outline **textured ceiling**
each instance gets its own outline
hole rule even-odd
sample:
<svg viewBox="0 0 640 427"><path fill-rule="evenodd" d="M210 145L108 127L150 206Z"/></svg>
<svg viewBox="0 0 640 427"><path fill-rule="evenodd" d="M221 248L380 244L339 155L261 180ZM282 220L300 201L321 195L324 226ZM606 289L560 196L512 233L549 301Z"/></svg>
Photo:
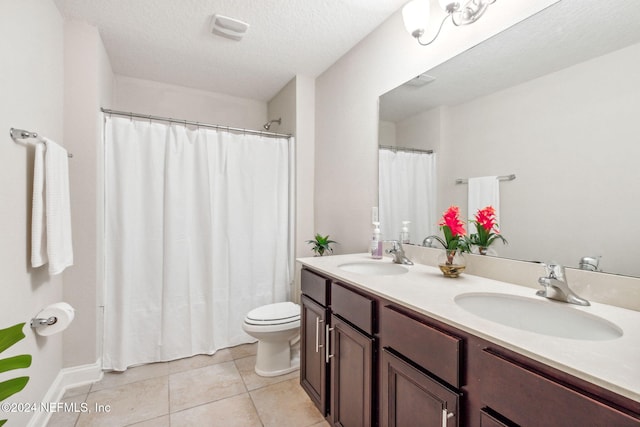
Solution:
<svg viewBox="0 0 640 427"><path fill-rule="evenodd" d="M86 22L98 28L116 74L169 83L268 102L288 81L298 74L314 77L319 75L403 5L407 0L99 0L53 0L65 18ZM250 24L247 36L239 42L212 35L209 29L212 15L216 13L242 20Z"/></svg>
<svg viewBox="0 0 640 427"><path fill-rule="evenodd" d="M456 105L524 82L636 43L640 42L640 0L562 0L499 34L427 72L436 80L422 87L401 86L381 96L380 115L382 120L395 122L440 105ZM499 8L498 1L485 13L490 14L493 8Z"/></svg>

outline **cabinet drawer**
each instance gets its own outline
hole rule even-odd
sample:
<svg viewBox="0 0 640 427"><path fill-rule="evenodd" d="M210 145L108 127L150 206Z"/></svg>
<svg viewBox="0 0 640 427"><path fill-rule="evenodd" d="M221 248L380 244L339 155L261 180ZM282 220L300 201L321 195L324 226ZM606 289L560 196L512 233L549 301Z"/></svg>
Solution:
<svg viewBox="0 0 640 427"><path fill-rule="evenodd" d="M363 331L371 335L375 334L374 319L375 300L357 293L335 282L331 284L331 308L334 314L338 315Z"/></svg>
<svg viewBox="0 0 640 427"><path fill-rule="evenodd" d="M462 345L462 339L406 315L398 311L392 306L386 306L381 309L380 328L381 345L390 347L456 388L461 387L460 370L460 357Z"/></svg>
<svg viewBox="0 0 640 427"><path fill-rule="evenodd" d="M302 269L301 274L301 289L302 293L307 295L314 300L324 306L329 305L329 292L330 288L328 279L313 272L307 269Z"/></svg>
<svg viewBox="0 0 640 427"><path fill-rule="evenodd" d="M480 427L518 427L517 425L505 420L500 419L488 410L485 408L481 410L480 419Z"/></svg>
<svg viewBox="0 0 640 427"><path fill-rule="evenodd" d="M621 427L640 426L640 419L627 414L589 395L545 376L525 365L514 361L492 349L484 349L481 353L481 363L482 373L480 387L480 396L483 404L519 425L552 427L566 426L569 419L572 426L612 426Z"/></svg>

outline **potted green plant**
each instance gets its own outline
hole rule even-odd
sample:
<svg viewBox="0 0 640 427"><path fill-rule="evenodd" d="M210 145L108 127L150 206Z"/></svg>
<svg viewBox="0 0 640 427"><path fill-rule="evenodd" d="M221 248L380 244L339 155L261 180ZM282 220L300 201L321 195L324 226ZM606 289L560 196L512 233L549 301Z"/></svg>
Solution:
<svg viewBox="0 0 640 427"><path fill-rule="evenodd" d="M316 233L314 239L306 242L311 245L312 245L311 250L318 256L323 256L327 252L333 253L333 249L330 245L337 242L329 239L329 235L323 237L320 233Z"/></svg>

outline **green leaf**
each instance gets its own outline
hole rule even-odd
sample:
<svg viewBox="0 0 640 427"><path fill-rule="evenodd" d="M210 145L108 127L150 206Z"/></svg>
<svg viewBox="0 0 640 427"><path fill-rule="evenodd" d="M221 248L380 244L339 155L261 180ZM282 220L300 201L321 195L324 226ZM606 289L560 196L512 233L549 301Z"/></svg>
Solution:
<svg viewBox="0 0 640 427"><path fill-rule="evenodd" d="M5 329L0 330L0 353L14 345L25 337L22 331L25 323L20 323ZM23 389L29 381L29 377L18 377L0 383L0 402ZM0 372L5 372L11 370L25 368L31 366L32 357L29 355L20 355L0 360ZM7 421L1 419L0 427Z"/></svg>
<svg viewBox="0 0 640 427"><path fill-rule="evenodd" d="M4 420L0 420L0 427L6 423L7 421L5 418Z"/></svg>
<svg viewBox="0 0 640 427"><path fill-rule="evenodd" d="M312 251L322 256L326 251L333 252L333 250L330 246L331 243L338 243L329 239L329 235L323 237L320 233L316 233L313 240L308 240L305 242L312 245Z"/></svg>
<svg viewBox="0 0 640 427"><path fill-rule="evenodd" d="M23 327L26 323L20 323L5 329L0 330L0 353L4 351L25 337L22 331Z"/></svg>
<svg viewBox="0 0 640 427"><path fill-rule="evenodd" d="M29 355L19 355L10 358L4 359L0 359L0 373L16 369L26 368L30 366L33 358Z"/></svg>
<svg viewBox="0 0 640 427"><path fill-rule="evenodd" d="M25 387L29 380L29 377L20 377L12 379L0 383L0 401L2 401L14 394L19 392Z"/></svg>

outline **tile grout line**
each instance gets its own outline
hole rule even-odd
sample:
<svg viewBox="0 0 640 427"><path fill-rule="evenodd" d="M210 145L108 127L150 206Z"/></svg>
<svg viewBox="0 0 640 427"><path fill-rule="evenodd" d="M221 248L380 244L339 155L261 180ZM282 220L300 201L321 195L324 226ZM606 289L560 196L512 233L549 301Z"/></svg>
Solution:
<svg viewBox="0 0 640 427"><path fill-rule="evenodd" d="M259 420L262 427L265 427L265 425L261 415L255 403L253 396L249 392L247 393L255 412L257 415Z"/></svg>
<svg viewBox="0 0 640 427"><path fill-rule="evenodd" d="M171 427L171 413L172 415L171 406L171 372L170 367L171 366L167 365L167 371L168 369L167 378L167 409L168 413L167 415L168 419L169 427Z"/></svg>

